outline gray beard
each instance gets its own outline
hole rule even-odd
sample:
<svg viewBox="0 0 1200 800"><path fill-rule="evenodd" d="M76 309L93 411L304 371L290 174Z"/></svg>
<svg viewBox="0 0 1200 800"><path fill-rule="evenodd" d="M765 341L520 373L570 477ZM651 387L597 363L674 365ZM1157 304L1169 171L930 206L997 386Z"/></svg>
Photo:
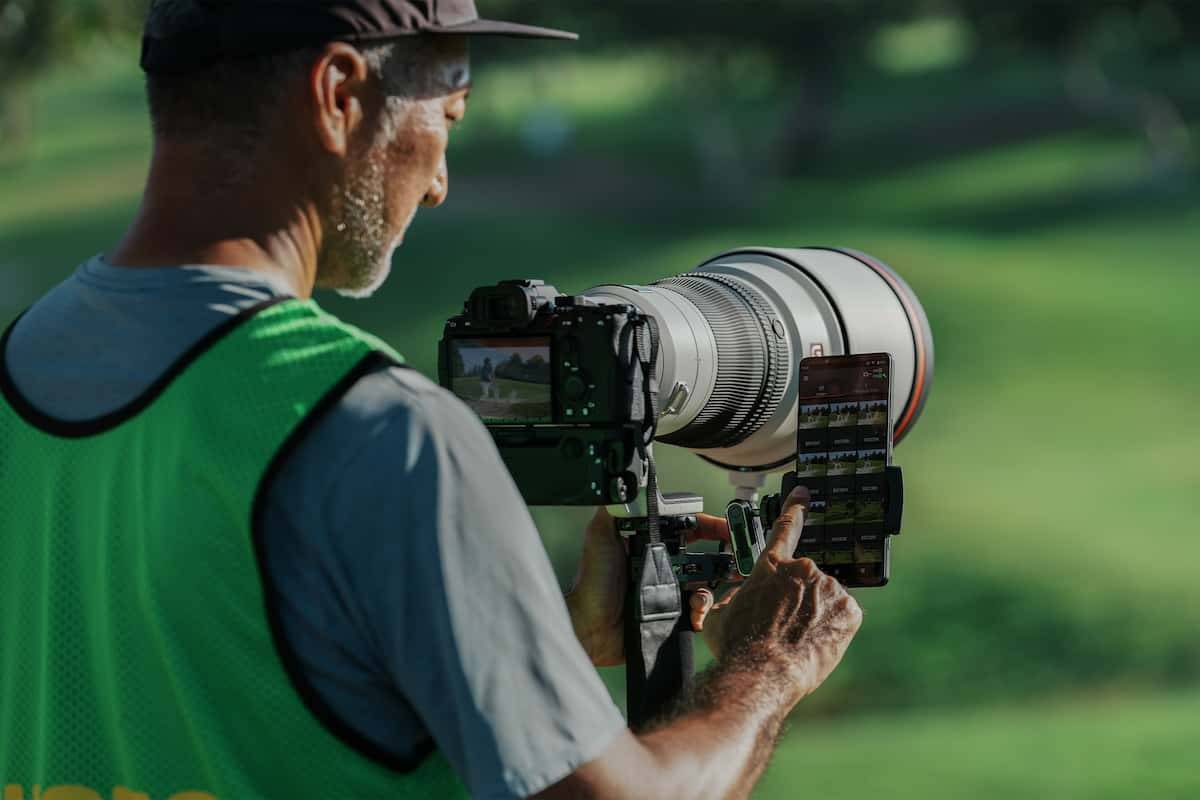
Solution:
<svg viewBox="0 0 1200 800"><path fill-rule="evenodd" d="M417 210L413 209L397 237L389 236L386 211L386 188L387 172L384 165L387 150L398 134L407 108L403 100L389 97L379 133L360 163L362 169L348 177L347 183L337 189L335 212L321 262L318 266L319 274L338 276L333 287L340 296L357 299L370 297L386 282L391 270L392 258Z"/></svg>

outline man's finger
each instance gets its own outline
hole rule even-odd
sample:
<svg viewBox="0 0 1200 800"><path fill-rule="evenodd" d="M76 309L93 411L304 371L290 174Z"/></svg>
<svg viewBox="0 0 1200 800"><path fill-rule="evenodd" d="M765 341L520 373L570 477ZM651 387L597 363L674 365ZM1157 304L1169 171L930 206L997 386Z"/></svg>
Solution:
<svg viewBox="0 0 1200 800"><path fill-rule="evenodd" d="M811 498L807 488L799 485L786 499L783 505L781 514L770 533L764 553L773 553L778 560L791 560L800 539L805 517Z"/></svg>
<svg viewBox="0 0 1200 800"><path fill-rule="evenodd" d="M615 531L613 519L605 507L598 507L593 517L588 524L586 531L588 535L599 534L607 534Z"/></svg>
<svg viewBox="0 0 1200 800"><path fill-rule="evenodd" d="M698 632L703 630L704 621L714 605L714 597L711 591L705 587L692 592L690 600L691 622L693 630Z"/></svg>
<svg viewBox="0 0 1200 800"><path fill-rule="evenodd" d="M706 514L697 514L697 526L687 532L686 537L688 542L703 541L715 541L726 542L730 541L730 536L728 524L725 518Z"/></svg>
<svg viewBox="0 0 1200 800"><path fill-rule="evenodd" d="M714 610L723 608L729 605L740 590L742 586L736 586L723 595L713 606L710 612Z"/></svg>

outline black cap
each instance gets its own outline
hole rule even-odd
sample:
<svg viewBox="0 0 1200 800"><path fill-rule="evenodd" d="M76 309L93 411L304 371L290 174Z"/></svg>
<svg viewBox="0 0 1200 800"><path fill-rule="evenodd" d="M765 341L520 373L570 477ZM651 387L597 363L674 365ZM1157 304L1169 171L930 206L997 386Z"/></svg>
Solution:
<svg viewBox="0 0 1200 800"><path fill-rule="evenodd" d="M334 41L368 43L421 34L491 35L556 39L578 39L577 34L511 22L480 19L474 0L193 0L187 9L171 15L170 24L155 26L148 23L143 40L141 67L148 72L183 72L227 59L279 52Z"/></svg>

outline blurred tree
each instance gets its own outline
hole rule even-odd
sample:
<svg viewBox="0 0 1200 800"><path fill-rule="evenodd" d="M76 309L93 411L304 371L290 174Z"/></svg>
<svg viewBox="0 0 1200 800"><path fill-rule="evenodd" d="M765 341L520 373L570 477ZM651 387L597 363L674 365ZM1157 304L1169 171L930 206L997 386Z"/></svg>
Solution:
<svg viewBox="0 0 1200 800"><path fill-rule="evenodd" d="M8 149L21 144L28 138L32 125L31 115L23 88L33 73L51 60L51 46L60 0L0 0L0 143Z"/></svg>
<svg viewBox="0 0 1200 800"><path fill-rule="evenodd" d="M926 4L918 0L762 0L735 3L722 0L697 0L684 4L663 0L609 0L602 4L575 4L563 9L553 21L585 31L581 45L601 49L642 45L676 47L694 68L693 89L708 94L704 106L713 107L713 94L738 90L736 65L741 57L750 54L764 56L784 94L788 109L773 143L772 167L795 173L829 144L832 113L847 71L858 59L879 27L923 13ZM545 4L534 0L495 0L487 5L491 13L505 13L516 19L545 19Z"/></svg>
<svg viewBox="0 0 1200 800"><path fill-rule="evenodd" d="M756 131L752 142L761 157L765 138L771 144L763 170L794 173L819 162L831 143L833 114L848 75L870 63L869 55L883 30L917 20L943 17L960 21L970 33L977 61L1009 65L1014 55L1058 60L1072 107L1063 108L1062 97L1048 97L1022 108L989 109L982 124L977 109L963 108L964 119L955 121L949 108L939 123L943 129L982 135L980 144L1002 141L1006 131L1013 136L1028 136L1030 123L1050 129L1078 124L1083 116L1142 130L1155 152L1168 152L1186 138L1183 117L1167 95L1110 79L1101 67L1103 51L1114 46L1141 54L1181 53L1200 36L1200 3L1190 0L1005 0L755 0L748 2L697 0L682 5L668 0L608 0L603 4L564 3L550 10L536 0L489 0L487 11L519 19L544 20L583 31L582 47L610 49L642 45L676 49L693 76L688 82L698 99L694 130L702 163L725 160L727 174L745 176L747 153L734 146L721 97L738 92L738 68L747 53L764 57L786 109L776 132ZM1178 161L1179 153L1165 155L1163 163ZM998 120L996 114L1014 114L1014 119Z"/></svg>
<svg viewBox="0 0 1200 800"><path fill-rule="evenodd" d="M1183 113L1169 93L1121 75L1106 64L1106 56L1134 54L1141 57L1183 52L1200 34L1200 4L1190 0L1099 0L1085 4L1069 0L1010 0L1002 4L984 0L957 0L960 12L971 25L984 53L1016 49L1039 53L1060 63L1068 97L1077 110L1094 119L1137 131L1146 141L1152 176L1173 179L1192 159L1191 137Z"/></svg>
<svg viewBox="0 0 1200 800"><path fill-rule="evenodd" d="M137 31L150 0L0 0L0 142L10 151L23 145L30 135L32 113L26 88L33 75L40 70L75 54L79 46L101 35Z"/></svg>
<svg viewBox="0 0 1200 800"><path fill-rule="evenodd" d="M669 0L607 0L603 3L575 1L548 6L539 0L481 0L485 15L542 22L583 31L582 47L607 50L644 46L677 52L688 76L683 89L694 94L696 151L704 167L737 196L737 184L758 160L759 171L797 172L807 164L818 163L831 142L833 113L848 74L863 65L882 28L941 14L961 20L970 29L980 57L1013 51L1048 54L1061 61L1070 91L1086 113L1118 117L1153 132L1156 141L1174 141L1161 134L1166 121L1179 118L1167 98L1114 89L1113 81L1098 91L1096 44L1107 30L1109 40L1125 38L1146 52L1179 52L1200 33L1200 3L1190 0L1005 0L696 0L683 4ZM9 141L28 135L30 111L24 88L33 72L75 53L80 45L100 35L137 31L149 0L0 0L0 137ZM748 58L766 66L783 109L778 130L746 133L728 113L722 99L742 91ZM538 48L498 48L498 56L521 59Z"/></svg>

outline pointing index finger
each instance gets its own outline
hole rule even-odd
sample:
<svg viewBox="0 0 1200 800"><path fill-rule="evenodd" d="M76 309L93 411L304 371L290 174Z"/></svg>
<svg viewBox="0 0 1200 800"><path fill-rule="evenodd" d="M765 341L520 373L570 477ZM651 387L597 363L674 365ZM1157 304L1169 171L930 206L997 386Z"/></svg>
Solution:
<svg viewBox="0 0 1200 800"><path fill-rule="evenodd" d="M764 551L772 553L780 560L791 560L799 542L805 518L811 499L808 489L802 485L794 489L784 502L780 516L774 524Z"/></svg>

